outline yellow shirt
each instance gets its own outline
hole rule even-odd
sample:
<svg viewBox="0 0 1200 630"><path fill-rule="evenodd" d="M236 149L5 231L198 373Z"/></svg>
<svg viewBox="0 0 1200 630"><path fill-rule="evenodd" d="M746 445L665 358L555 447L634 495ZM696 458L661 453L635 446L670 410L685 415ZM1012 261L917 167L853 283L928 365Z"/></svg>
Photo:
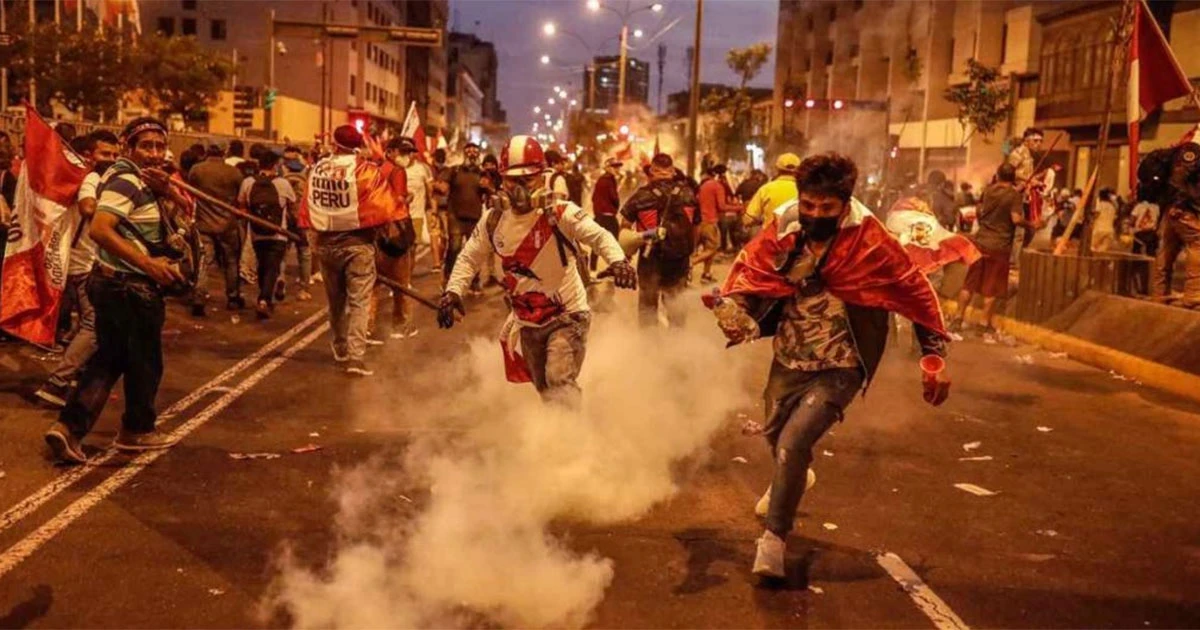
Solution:
<svg viewBox="0 0 1200 630"><path fill-rule="evenodd" d="M752 220L747 222L766 224L773 220L775 210L783 204L798 197L795 177L791 175L781 175L771 181L761 186L746 207L745 216Z"/></svg>

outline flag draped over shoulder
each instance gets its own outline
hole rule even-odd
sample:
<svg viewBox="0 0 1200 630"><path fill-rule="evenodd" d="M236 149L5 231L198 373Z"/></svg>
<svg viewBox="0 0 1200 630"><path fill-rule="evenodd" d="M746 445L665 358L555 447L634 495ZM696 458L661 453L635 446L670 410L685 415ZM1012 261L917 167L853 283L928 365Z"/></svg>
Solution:
<svg viewBox="0 0 1200 630"><path fill-rule="evenodd" d="M1191 94L1192 87L1186 75L1181 68L1159 26L1143 0L1136 0L1133 4L1133 26L1129 52L1129 77L1127 111L1129 129L1130 163L1130 187L1137 187L1138 147L1140 140L1140 123L1142 119L1168 101Z"/></svg>
<svg viewBox="0 0 1200 630"><path fill-rule="evenodd" d="M75 203L79 189L88 171L84 161L69 150L61 139L33 109L26 106L25 158L19 176L13 211L14 228L19 236L6 247L0 286L0 328L13 335L37 344L49 345L54 343L59 307L66 282L75 225L69 216L69 207Z"/></svg>
<svg viewBox="0 0 1200 630"><path fill-rule="evenodd" d="M904 250L900 243L868 209L856 200L852 200L851 210L843 220L820 273L829 293L849 304L888 310L941 334L946 335L939 300L929 281ZM766 225L739 253L722 289L722 295L744 294L770 298L788 298L795 294L798 286L787 279L781 267L796 244L799 233L797 202L793 200L776 209L776 220Z"/></svg>

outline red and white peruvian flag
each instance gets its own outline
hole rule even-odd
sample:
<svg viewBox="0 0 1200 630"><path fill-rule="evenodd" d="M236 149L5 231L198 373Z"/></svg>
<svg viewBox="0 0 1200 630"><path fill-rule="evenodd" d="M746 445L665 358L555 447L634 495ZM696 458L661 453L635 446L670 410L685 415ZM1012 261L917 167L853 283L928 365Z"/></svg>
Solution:
<svg viewBox="0 0 1200 630"><path fill-rule="evenodd" d="M26 134L24 141L25 158L19 176L15 199L14 220L4 258L0 283L0 328L13 335L37 344L50 345L54 343L59 308L66 281L75 221L70 220L68 212L88 171L85 161L73 153L33 108L27 106Z"/></svg>
<svg viewBox="0 0 1200 630"><path fill-rule="evenodd" d="M401 136L409 138L413 141L418 150L418 158L426 162L426 143L424 129L419 118L415 101L411 103L402 127Z"/></svg>
<svg viewBox="0 0 1200 630"><path fill-rule="evenodd" d="M887 212L885 226L899 241L912 262L925 274L930 274L953 262L960 261L969 265L979 260L981 254L975 245L963 235L948 231L941 225L925 202L915 198L904 198L897 201Z"/></svg>
<svg viewBox="0 0 1200 630"><path fill-rule="evenodd" d="M1129 54L1130 66L1127 111L1129 130L1130 162L1130 186L1136 188L1140 134L1140 120L1168 101L1191 94L1193 90L1187 76L1181 68L1159 26L1143 0L1135 0L1134 5L1133 28Z"/></svg>

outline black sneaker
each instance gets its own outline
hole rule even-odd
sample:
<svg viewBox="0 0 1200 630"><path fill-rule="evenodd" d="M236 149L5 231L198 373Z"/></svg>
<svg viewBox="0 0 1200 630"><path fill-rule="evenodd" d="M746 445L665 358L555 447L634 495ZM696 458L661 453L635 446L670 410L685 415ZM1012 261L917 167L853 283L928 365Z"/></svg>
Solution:
<svg viewBox="0 0 1200 630"><path fill-rule="evenodd" d="M145 433L136 434L127 432L122 429L114 441L114 445L118 450L127 451L144 451L166 449L177 443L179 439L169 434L156 430Z"/></svg>
<svg viewBox="0 0 1200 630"><path fill-rule="evenodd" d="M270 318L271 314L271 305L263 300L259 300L256 307L256 317L260 320L265 320Z"/></svg>
<svg viewBox="0 0 1200 630"><path fill-rule="evenodd" d="M363 361L350 359L347 362L344 369L348 374L365 377L367 376L371 376L375 373L367 367Z"/></svg>
<svg viewBox="0 0 1200 630"><path fill-rule="evenodd" d="M44 439L52 451L57 461L68 464L83 464L87 462L87 458L82 449L80 441L72 435L69 429L60 422L55 422L44 435Z"/></svg>
<svg viewBox="0 0 1200 630"><path fill-rule="evenodd" d="M336 344L331 342L331 348L335 362L340 363L344 363L349 360L348 350L344 349L340 349Z"/></svg>
<svg viewBox="0 0 1200 630"><path fill-rule="evenodd" d="M275 301L283 301L286 296L286 283L283 279L279 279L276 283L275 287L274 296Z"/></svg>
<svg viewBox="0 0 1200 630"><path fill-rule="evenodd" d="M56 407L64 407L70 390L68 385L62 384L56 384L51 381L47 381L44 385L35 392L35 396L45 402Z"/></svg>
<svg viewBox="0 0 1200 630"><path fill-rule="evenodd" d="M227 298L227 310L231 311L240 310L245 308L245 303L244 299L240 296L235 296Z"/></svg>

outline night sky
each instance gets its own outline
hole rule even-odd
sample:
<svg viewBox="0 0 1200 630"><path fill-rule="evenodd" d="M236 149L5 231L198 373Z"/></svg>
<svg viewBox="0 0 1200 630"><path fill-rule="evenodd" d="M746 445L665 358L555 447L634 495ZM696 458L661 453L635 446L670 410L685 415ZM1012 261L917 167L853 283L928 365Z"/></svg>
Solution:
<svg viewBox="0 0 1200 630"><path fill-rule="evenodd" d="M579 40L561 33L553 39L542 35L542 23L553 20L560 28L573 31L594 47L608 40L596 53L617 55L620 20L609 11L589 12L585 0L455 0L451 4L453 30L472 33L495 44L499 60L499 96L513 133L528 133L535 118L532 107L545 104L555 84L567 89L575 99L582 95L582 68L590 56ZM725 66L724 55L731 48L762 42L776 43L778 0L705 0L702 42L702 82L734 84L738 78ZM687 88L686 50L693 42L695 3L690 0L665 0L663 13L641 12L631 19L631 28L642 28L646 35L640 40L630 39L631 55L651 64L650 107L657 104L657 43L667 44L663 104L666 108L666 95ZM769 88L773 83L774 54L753 84ZM570 65L570 69L540 64L541 54L551 55L555 64ZM653 0L629 0L631 9L649 5ZM601 0L621 11L626 0ZM652 37L678 18L679 22L656 39ZM634 46L645 46L639 51L631 50Z"/></svg>

